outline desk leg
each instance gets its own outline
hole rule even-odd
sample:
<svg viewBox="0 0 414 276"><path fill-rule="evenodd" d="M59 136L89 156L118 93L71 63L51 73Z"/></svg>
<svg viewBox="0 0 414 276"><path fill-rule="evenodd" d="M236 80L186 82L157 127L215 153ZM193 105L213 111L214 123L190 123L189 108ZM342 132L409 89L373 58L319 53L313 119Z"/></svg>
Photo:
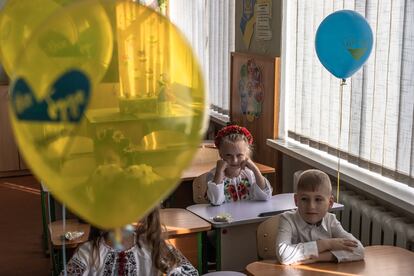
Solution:
<svg viewBox="0 0 414 276"><path fill-rule="evenodd" d="M216 262L216 270L219 271L221 270L221 236L221 230L220 228L216 228Z"/></svg>
<svg viewBox="0 0 414 276"><path fill-rule="evenodd" d="M55 221L56 220L55 205L55 201L53 197L50 193L48 193L49 203L50 214L51 222Z"/></svg>
<svg viewBox="0 0 414 276"><path fill-rule="evenodd" d="M61 255L63 255L58 251L60 250L52 247L54 246L51 246L51 255L53 271L53 276L58 276L62 270L62 266L63 267Z"/></svg>
<svg viewBox="0 0 414 276"><path fill-rule="evenodd" d="M203 237L201 232L197 233L197 255L198 271L201 276L203 273L203 262L204 260L203 255Z"/></svg>
<svg viewBox="0 0 414 276"><path fill-rule="evenodd" d="M50 252L49 251L49 247L48 240L49 242L48 230L47 215L46 204L47 206L46 197L46 192L42 191L44 190L42 188L40 193L41 197L41 204L42 216L43 236L43 247L47 256Z"/></svg>
<svg viewBox="0 0 414 276"><path fill-rule="evenodd" d="M201 258L203 267L202 268L202 272L200 275L207 273L208 273L208 257L207 259L208 253L208 247L207 243L209 243L208 237L207 236L207 232L201 232L202 246L201 251L202 253Z"/></svg>

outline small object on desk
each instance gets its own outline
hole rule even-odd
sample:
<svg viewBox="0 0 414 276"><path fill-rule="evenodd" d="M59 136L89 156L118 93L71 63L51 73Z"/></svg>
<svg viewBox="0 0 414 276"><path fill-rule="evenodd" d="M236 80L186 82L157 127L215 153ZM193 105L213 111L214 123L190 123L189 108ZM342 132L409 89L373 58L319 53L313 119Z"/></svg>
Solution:
<svg viewBox="0 0 414 276"><path fill-rule="evenodd" d="M79 238L83 236L84 234L84 232L82 231L69 231L65 233L64 236L65 239L71 241Z"/></svg>
<svg viewBox="0 0 414 276"><path fill-rule="evenodd" d="M220 214L219 214L213 217L213 221L218 222L230 222L231 220L231 215L227 213L222 213Z"/></svg>

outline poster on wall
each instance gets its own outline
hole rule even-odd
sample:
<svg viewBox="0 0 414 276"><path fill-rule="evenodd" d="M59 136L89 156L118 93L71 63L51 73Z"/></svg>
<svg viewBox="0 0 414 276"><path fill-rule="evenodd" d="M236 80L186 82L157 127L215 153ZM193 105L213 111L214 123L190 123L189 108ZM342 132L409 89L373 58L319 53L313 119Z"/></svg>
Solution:
<svg viewBox="0 0 414 276"><path fill-rule="evenodd" d="M266 144L266 139L270 137L277 137L278 132L279 112L279 94L280 72L280 58L264 55L241 52L232 52L231 56L230 109L230 117L231 121L246 127L255 135L255 141L261 141L262 146ZM268 149L262 148L261 154L266 155Z"/></svg>
<svg viewBox="0 0 414 276"><path fill-rule="evenodd" d="M272 39L271 21L272 13L271 15L272 8L272 4L271 0L258 0L256 4L255 5L255 13L254 17L256 18L255 27L254 34L255 32L255 39L258 40L267 41Z"/></svg>
<svg viewBox="0 0 414 276"><path fill-rule="evenodd" d="M272 39L271 19L272 17L272 0L243 0L243 4L242 13L240 21L240 27L242 35L243 41L247 49L251 48L250 47L251 41L254 33L255 40L260 41L268 41Z"/></svg>
<svg viewBox="0 0 414 276"><path fill-rule="evenodd" d="M255 59L250 59L241 66L239 74L238 93L240 97L240 102L241 112L246 118L250 122L254 121L257 118L259 118L262 112L262 106L265 90L264 92L263 76L262 69L256 63Z"/></svg>
<svg viewBox="0 0 414 276"><path fill-rule="evenodd" d="M246 47L249 48L254 29L255 20L254 13L254 9L256 0L243 0L243 5L242 14L240 22L240 28L242 33L243 39L243 41Z"/></svg>

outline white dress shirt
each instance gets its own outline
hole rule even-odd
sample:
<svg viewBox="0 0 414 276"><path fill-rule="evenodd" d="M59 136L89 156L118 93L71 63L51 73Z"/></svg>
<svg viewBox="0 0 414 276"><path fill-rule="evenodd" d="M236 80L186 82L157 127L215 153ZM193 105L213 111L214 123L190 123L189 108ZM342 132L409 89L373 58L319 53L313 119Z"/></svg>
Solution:
<svg viewBox="0 0 414 276"><path fill-rule="evenodd" d="M255 176L252 170L246 168L240 171L239 176L231 178L227 177L224 177L222 183L216 183L212 180L215 174L215 169L209 172L207 185L207 195L209 200L211 204L216 205L220 205L226 202L230 202L242 200L267 200L271 198L272 194L272 188L268 180L262 176L265 181L265 188L262 190L257 184Z"/></svg>
<svg viewBox="0 0 414 276"><path fill-rule="evenodd" d="M358 242L358 246L351 252L342 250L338 251L330 251L336 258L338 262L343 262L361 260L364 258L364 249L361 243L351 234L344 230L340 223L332 213L327 213L320 224L321 225L312 225L305 222L302 218L297 210L287 211L280 216L279 223L279 227L276 242L276 254L281 264L292 264L314 258L319 256L316 240L335 238L344 238L354 240Z"/></svg>

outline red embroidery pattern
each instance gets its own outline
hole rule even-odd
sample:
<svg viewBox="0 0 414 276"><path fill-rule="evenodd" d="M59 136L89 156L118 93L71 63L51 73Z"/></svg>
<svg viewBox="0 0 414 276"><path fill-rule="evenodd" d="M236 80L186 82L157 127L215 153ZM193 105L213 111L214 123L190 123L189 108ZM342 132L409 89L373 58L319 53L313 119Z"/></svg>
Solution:
<svg viewBox="0 0 414 276"><path fill-rule="evenodd" d="M249 189L251 185L248 180L247 178L242 178L238 184L232 185L229 180L225 180L224 185L224 189L226 201L250 200L250 194Z"/></svg>
<svg viewBox="0 0 414 276"><path fill-rule="evenodd" d="M118 271L118 275L120 276L124 276L125 274L126 257L126 255L124 251L120 251L118 255L118 265L119 263Z"/></svg>

